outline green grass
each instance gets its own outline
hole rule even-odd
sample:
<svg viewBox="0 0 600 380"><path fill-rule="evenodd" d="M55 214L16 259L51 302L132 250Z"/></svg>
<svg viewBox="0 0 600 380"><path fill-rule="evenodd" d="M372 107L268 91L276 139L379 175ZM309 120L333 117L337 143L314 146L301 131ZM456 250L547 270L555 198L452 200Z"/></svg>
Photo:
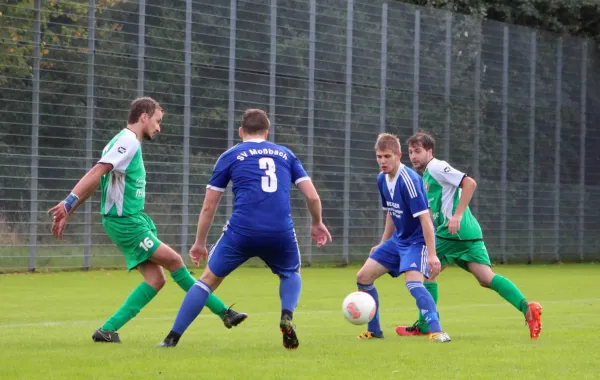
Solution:
<svg viewBox="0 0 600 380"><path fill-rule="evenodd" d="M396 323L412 323L416 317L414 303L401 279L382 278L377 283L382 305L381 314L385 340L357 341L354 337L363 330L344 321L340 303L349 292L354 291L356 268L311 268L303 270L303 292L295 318L301 346L297 351L284 351L278 326L279 316L278 279L266 268L243 268L230 275L216 294L227 303L236 303L236 309L250 313L249 319L237 328L228 331L215 316L203 312L174 349L160 349L156 346L169 330L184 294L171 280L149 306L120 331L123 344L93 344L91 334L120 304L141 279L140 274L121 271L105 271L0 275L0 348L3 378L86 379L285 379L374 379L430 377L445 379L525 379L596 378L600 343L595 335L600 329L600 298L597 283L600 267L596 265L558 265L554 266L495 266L496 271L513 280L529 298L542 302L544 327L540 340L531 341L522 315L492 291L480 288L469 275L456 268L447 269L440 278L440 310L443 327L454 340L448 344L430 344L425 337L397 337L393 329Z"/></svg>

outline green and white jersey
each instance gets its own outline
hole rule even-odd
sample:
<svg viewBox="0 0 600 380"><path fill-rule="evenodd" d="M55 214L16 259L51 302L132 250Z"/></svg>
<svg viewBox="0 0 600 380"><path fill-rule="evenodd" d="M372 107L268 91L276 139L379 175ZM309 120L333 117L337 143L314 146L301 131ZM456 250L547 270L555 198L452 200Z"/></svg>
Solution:
<svg viewBox="0 0 600 380"><path fill-rule="evenodd" d="M482 239L482 230L477 220L472 214L468 206L463 215L460 228L457 234L452 235L448 230L447 224L454 213L459 202L461 190L460 185L463 179L466 175L450 166L447 162L433 158L429 163L423 175L423 180L426 188L428 200L434 222L437 228L436 235L441 238L457 240L473 240Z"/></svg>
<svg viewBox="0 0 600 380"><path fill-rule="evenodd" d="M101 178L101 216L128 216L138 214L144 209L145 197L146 173L142 157L141 143L137 138L135 133L128 129L123 129L104 148L99 163L109 163L113 165L113 169Z"/></svg>

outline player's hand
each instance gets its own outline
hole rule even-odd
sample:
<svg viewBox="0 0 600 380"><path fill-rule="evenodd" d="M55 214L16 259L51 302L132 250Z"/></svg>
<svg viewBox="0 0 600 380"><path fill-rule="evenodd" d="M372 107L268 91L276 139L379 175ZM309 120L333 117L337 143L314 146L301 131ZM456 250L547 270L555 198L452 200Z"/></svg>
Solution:
<svg viewBox="0 0 600 380"><path fill-rule="evenodd" d="M317 243L317 247L322 247L328 242L332 241L331 235L326 227L323 223L320 223L311 225L311 239Z"/></svg>
<svg viewBox="0 0 600 380"><path fill-rule="evenodd" d="M431 280L435 279L439 274L441 271L441 265L440 261L437 256L436 252L434 251L433 253L429 252L428 255L429 278Z"/></svg>
<svg viewBox="0 0 600 380"><path fill-rule="evenodd" d="M63 201L48 210L48 214L51 214L53 219L52 228L52 233L57 239L62 240L63 236L63 232L66 225L68 219L68 215L65 208L64 201Z"/></svg>
<svg viewBox="0 0 600 380"><path fill-rule="evenodd" d="M205 244L201 244L195 243L191 248L189 252L189 255L193 263L194 263L198 268L200 260L207 260L208 254L208 252Z"/></svg>
<svg viewBox="0 0 600 380"><path fill-rule="evenodd" d="M382 244L378 244L378 245L372 247L370 251L370 255L371 254Z"/></svg>
<svg viewBox="0 0 600 380"><path fill-rule="evenodd" d="M458 233L462 219L462 215L456 215L456 214L451 217L447 224L450 234L454 234Z"/></svg>
<svg viewBox="0 0 600 380"><path fill-rule="evenodd" d="M65 218L54 220L53 221L52 228L52 232L55 237L60 240L64 239L63 238L63 233L67 223L68 219L68 217L63 217Z"/></svg>

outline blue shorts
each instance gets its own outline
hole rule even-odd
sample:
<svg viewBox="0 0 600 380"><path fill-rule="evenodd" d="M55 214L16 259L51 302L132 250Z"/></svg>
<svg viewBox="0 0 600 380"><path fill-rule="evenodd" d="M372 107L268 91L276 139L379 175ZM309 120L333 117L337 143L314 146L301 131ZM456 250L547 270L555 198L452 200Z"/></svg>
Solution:
<svg viewBox="0 0 600 380"><path fill-rule="evenodd" d="M258 257L264 261L271 269L273 273L283 277L288 277L300 270L300 254L295 232L271 236L250 237L234 232L229 228L223 232L219 239L210 249L207 264L210 270L218 277L225 277L249 259L253 257Z"/></svg>
<svg viewBox="0 0 600 380"><path fill-rule="evenodd" d="M428 266L427 262L428 252L425 244L401 245L396 238L392 237L378 247L369 257L389 269L389 274L393 277L397 277L407 271L417 271L422 273L428 279Z"/></svg>

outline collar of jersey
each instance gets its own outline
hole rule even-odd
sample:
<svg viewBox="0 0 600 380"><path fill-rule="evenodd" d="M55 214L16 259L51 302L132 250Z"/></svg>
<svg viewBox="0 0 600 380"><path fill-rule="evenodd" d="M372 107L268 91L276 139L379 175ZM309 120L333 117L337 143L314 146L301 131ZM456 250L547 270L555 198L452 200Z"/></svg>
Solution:
<svg viewBox="0 0 600 380"><path fill-rule="evenodd" d="M243 142L247 142L260 143L266 141L266 140L258 138L256 139L250 139Z"/></svg>
<svg viewBox="0 0 600 380"><path fill-rule="evenodd" d="M439 160L434 157L434 158L431 159L428 163L426 167L427 170L431 164L434 163L435 160L436 162L439 161Z"/></svg>
<svg viewBox="0 0 600 380"><path fill-rule="evenodd" d="M400 169L401 171L404 167L404 164L400 163L400 165L394 178L391 178L391 182L388 174L385 175L386 182L389 183L393 183L395 179L399 177L400 173Z"/></svg>

